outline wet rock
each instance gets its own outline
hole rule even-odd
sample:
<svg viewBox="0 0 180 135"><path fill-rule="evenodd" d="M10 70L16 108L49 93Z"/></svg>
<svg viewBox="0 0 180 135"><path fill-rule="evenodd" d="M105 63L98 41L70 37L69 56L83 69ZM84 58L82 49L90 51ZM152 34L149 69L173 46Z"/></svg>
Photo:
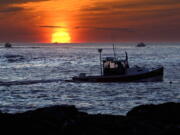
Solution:
<svg viewBox="0 0 180 135"><path fill-rule="evenodd" d="M127 113L127 117L135 118L141 120L150 120L166 122L172 122L177 123L175 122L180 122L180 103L176 103L171 102L167 103L156 105L150 104L152 105L142 105L134 108L130 111Z"/></svg>
<svg viewBox="0 0 180 135"><path fill-rule="evenodd" d="M28 134L57 135L71 135L75 134L82 135L113 135L117 134L124 135L168 135L172 134L175 135L180 134L180 119L178 114L180 114L180 103L164 103L166 104L154 105L144 105L136 107L129 111L126 116L117 115L89 114L79 111L73 106L66 105L41 108L33 111L29 111L22 113L11 114L5 113L0 112L0 124L1 132L7 134Z"/></svg>
<svg viewBox="0 0 180 135"><path fill-rule="evenodd" d="M180 134L180 103L176 103L171 102L167 103L156 105L150 104L152 105L142 105L134 108L130 111L127 113L127 117L131 120L135 121L135 123L137 123L136 129L147 130L147 132L150 128L149 134L150 133L152 134L163 135L167 135L174 134L172 135ZM152 132L153 130L150 129L156 129Z"/></svg>

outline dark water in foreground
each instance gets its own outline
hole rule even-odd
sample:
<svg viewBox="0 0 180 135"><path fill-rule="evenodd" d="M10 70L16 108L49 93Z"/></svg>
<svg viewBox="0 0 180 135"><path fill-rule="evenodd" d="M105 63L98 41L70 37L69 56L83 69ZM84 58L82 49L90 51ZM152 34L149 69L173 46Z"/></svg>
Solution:
<svg viewBox="0 0 180 135"><path fill-rule="evenodd" d="M123 114L130 110L133 107L141 104L160 103L171 101L179 102L180 100L180 48L180 44L159 44L150 44L146 47L139 48L132 44L117 44L117 52L120 57L124 58L124 51L127 51L129 55L129 65L150 66L163 65L165 69L164 81L156 83L155 82L143 83L73 83L61 81L58 82L42 83L26 85L0 86L0 110L7 112L20 112L45 106L65 104L75 104L80 110L92 113L100 113ZM60 45L31 44L27 45L19 44L14 44L14 48L8 49L1 47L0 50L0 81L22 81L33 80L70 79L72 76L77 75L81 72L92 74L99 74L99 55L97 52L97 48L104 48L103 52L103 56L112 56L112 46L107 44L82 44ZM168 83L172 80L172 84Z"/></svg>

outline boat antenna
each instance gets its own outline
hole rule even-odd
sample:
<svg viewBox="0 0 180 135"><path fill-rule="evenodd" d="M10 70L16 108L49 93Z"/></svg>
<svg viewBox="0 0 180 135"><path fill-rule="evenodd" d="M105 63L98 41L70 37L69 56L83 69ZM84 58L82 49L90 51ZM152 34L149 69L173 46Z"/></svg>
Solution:
<svg viewBox="0 0 180 135"><path fill-rule="evenodd" d="M114 58L116 58L115 46L113 42L113 46Z"/></svg>
<svg viewBox="0 0 180 135"><path fill-rule="evenodd" d="M103 73L102 72L102 65L101 58L101 54L103 49L99 48L101 49L98 49L98 51L100 55L100 65L101 75L101 77Z"/></svg>
<svg viewBox="0 0 180 135"><path fill-rule="evenodd" d="M126 61L125 59L126 63L127 68L129 68L128 57L128 55L126 51L125 50L126 57Z"/></svg>
<svg viewBox="0 0 180 135"><path fill-rule="evenodd" d="M126 57L126 61L128 61L128 55L126 51L125 50Z"/></svg>

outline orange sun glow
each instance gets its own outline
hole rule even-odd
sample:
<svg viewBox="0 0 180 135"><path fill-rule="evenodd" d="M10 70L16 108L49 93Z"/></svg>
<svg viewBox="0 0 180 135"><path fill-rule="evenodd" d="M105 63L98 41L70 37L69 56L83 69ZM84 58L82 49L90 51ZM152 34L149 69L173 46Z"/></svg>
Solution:
<svg viewBox="0 0 180 135"><path fill-rule="evenodd" d="M55 43L70 43L71 42L71 38L68 32L64 31L60 30L62 31L58 31L52 34L52 41L50 42Z"/></svg>

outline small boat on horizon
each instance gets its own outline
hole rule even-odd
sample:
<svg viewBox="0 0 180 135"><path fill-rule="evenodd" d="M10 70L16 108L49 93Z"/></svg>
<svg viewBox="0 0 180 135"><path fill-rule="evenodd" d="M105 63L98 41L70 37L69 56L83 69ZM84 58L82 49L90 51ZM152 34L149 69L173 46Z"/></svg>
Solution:
<svg viewBox="0 0 180 135"><path fill-rule="evenodd" d="M8 42L4 44L4 47L7 48L12 48L12 44Z"/></svg>
<svg viewBox="0 0 180 135"><path fill-rule="evenodd" d="M126 57L125 60L122 60L116 57L115 52L114 50L114 57L106 57L105 59L101 60L101 57L102 49L98 49L98 50L100 54L100 63L101 75L90 76L86 76L86 74L84 73L80 73L79 76L74 76L71 81L76 82L150 82L163 81L163 77L164 67L162 66L157 67L153 68L148 68L136 66L132 67L129 67L128 60L128 55L126 51L125 53Z"/></svg>
<svg viewBox="0 0 180 135"><path fill-rule="evenodd" d="M146 44L142 42L140 43L139 43L135 46L138 47L145 47L146 45Z"/></svg>

